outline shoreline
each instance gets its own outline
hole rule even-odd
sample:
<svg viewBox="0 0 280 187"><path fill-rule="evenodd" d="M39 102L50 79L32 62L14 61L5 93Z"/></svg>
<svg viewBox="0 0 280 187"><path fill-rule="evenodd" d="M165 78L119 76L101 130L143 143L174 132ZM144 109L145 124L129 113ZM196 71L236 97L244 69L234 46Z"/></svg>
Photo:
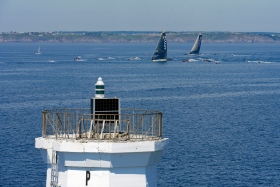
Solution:
<svg viewBox="0 0 280 187"><path fill-rule="evenodd" d="M12 33L6 34L0 33L0 43L157 43L159 39L160 34L155 33L151 34L136 34L102 33L42 33ZM265 34L243 33L202 33L202 43L280 43L280 34ZM168 33L167 38L168 43L194 43L197 37L198 33Z"/></svg>

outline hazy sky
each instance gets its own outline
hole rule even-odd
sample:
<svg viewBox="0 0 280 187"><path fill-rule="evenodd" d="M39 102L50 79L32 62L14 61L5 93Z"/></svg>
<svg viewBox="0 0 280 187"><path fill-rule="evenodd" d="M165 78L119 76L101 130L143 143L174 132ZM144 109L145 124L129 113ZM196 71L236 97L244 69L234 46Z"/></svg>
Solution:
<svg viewBox="0 0 280 187"><path fill-rule="evenodd" d="M279 22L280 16L280 0L0 0L0 32L6 32L15 31L19 32L54 31L164 31L217 31L250 32L280 32L280 26Z"/></svg>

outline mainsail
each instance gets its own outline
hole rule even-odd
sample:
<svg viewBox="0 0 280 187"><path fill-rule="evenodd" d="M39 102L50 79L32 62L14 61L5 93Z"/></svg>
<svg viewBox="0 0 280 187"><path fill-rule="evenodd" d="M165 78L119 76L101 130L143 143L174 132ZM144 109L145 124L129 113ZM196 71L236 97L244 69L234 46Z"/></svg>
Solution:
<svg viewBox="0 0 280 187"><path fill-rule="evenodd" d="M190 50L190 54L199 54L200 48L201 46L202 36L203 35L199 34L193 47L191 51Z"/></svg>
<svg viewBox="0 0 280 187"><path fill-rule="evenodd" d="M166 33L164 32L162 32L160 39L154 53L152 57L152 61L167 61L167 46Z"/></svg>

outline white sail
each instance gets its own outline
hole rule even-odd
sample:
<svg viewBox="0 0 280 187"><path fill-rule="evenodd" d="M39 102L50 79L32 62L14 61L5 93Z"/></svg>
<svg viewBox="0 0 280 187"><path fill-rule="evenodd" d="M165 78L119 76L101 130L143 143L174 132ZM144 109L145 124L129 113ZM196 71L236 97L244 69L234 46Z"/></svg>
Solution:
<svg viewBox="0 0 280 187"><path fill-rule="evenodd" d="M40 45L37 53L36 51L36 54L41 54L40 49Z"/></svg>
<svg viewBox="0 0 280 187"><path fill-rule="evenodd" d="M193 47L191 51L190 50L190 54L199 54L200 49L201 45L202 38L202 34L199 34Z"/></svg>

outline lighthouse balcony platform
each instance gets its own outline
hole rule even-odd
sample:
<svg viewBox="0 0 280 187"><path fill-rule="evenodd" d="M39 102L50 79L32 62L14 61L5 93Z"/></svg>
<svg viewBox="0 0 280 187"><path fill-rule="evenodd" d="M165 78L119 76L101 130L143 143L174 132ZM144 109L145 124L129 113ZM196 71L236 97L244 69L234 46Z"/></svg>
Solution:
<svg viewBox="0 0 280 187"><path fill-rule="evenodd" d="M101 114L91 114L91 109L51 109L42 111L42 138L59 139L70 139L87 141L100 140L121 141L158 140L162 139L162 113L158 111L135 109L120 109L120 111L111 111L101 112Z"/></svg>

